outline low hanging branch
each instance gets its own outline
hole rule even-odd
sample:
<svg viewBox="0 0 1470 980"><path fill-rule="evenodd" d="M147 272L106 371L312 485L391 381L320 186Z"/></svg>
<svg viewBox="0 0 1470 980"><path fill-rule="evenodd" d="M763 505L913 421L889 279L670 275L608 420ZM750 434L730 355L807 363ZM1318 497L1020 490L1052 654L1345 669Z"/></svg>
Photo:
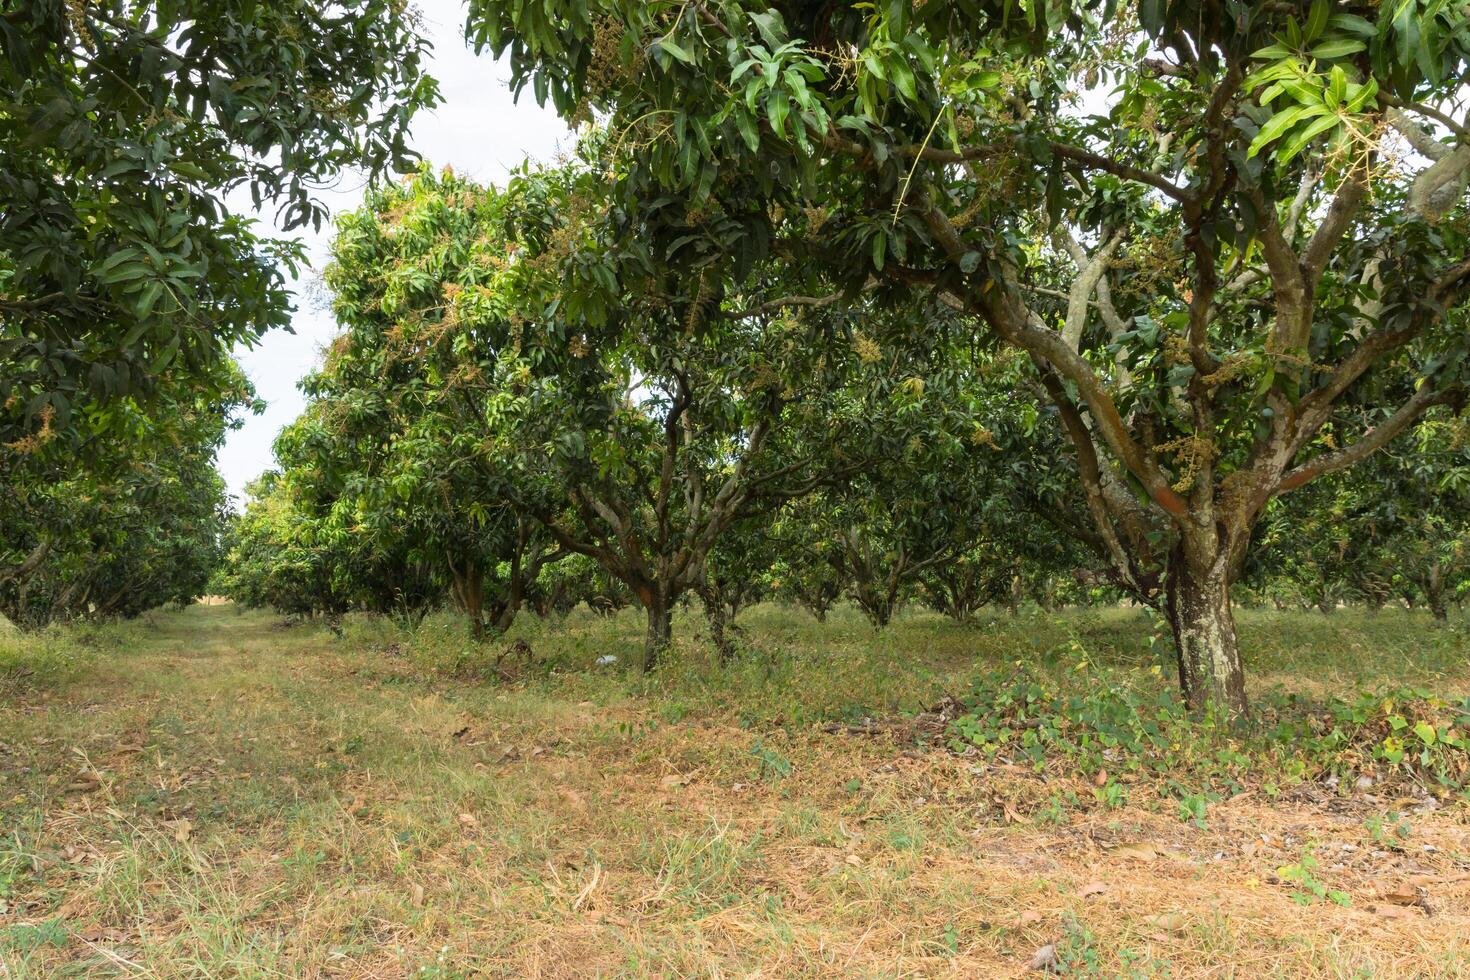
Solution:
<svg viewBox="0 0 1470 980"><path fill-rule="evenodd" d="M23 561L16 565L5 567L0 567L0 586L11 581L28 577L40 566L52 549L54 540L48 538L42 540L28 555Z"/></svg>

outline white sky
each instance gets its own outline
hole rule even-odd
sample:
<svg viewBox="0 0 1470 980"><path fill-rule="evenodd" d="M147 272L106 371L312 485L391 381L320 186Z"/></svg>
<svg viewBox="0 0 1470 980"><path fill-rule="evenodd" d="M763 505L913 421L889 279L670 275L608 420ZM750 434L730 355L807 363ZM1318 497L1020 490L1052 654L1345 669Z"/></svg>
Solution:
<svg viewBox="0 0 1470 980"><path fill-rule="evenodd" d="M443 102L435 111L419 114L413 128L413 147L437 168L449 164L457 173L485 182L498 183L527 157L549 160L560 146L570 145L570 133L552 111L540 109L529 90L516 105L507 86L508 68L487 56L475 57L463 40L463 0L419 0L427 33L435 45L429 72L439 81ZM295 385L319 363L321 352L337 331L318 284L332 230L325 223L320 233L303 233L313 267L304 270L295 287L297 309L293 319L294 335L279 331L267 334L252 350L237 350L238 359L268 407L263 415L247 417L243 428L230 434L217 461L230 493L242 498L245 484L273 465L272 443L277 433L300 413L306 403ZM349 178L337 188L320 196L335 214L356 207L362 199L363 183Z"/></svg>

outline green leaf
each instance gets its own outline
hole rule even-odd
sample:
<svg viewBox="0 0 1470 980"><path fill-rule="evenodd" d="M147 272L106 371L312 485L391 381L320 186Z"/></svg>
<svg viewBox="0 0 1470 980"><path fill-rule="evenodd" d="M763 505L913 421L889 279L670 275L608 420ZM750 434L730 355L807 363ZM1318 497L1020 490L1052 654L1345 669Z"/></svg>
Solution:
<svg viewBox="0 0 1470 980"><path fill-rule="evenodd" d="M1366 46L1362 41L1344 38L1324 42L1312 48L1310 53L1314 58L1326 60L1336 59L1365 50Z"/></svg>
<svg viewBox="0 0 1470 980"><path fill-rule="evenodd" d="M1279 43L1275 43L1254 51L1251 55L1252 59L1265 60L1281 60L1291 56L1293 52Z"/></svg>
<svg viewBox="0 0 1470 980"><path fill-rule="evenodd" d="M1367 82L1358 87L1357 91L1351 94L1346 106L1348 112L1359 112L1372 100L1376 97L1378 90L1377 80L1370 77Z"/></svg>
<svg viewBox="0 0 1470 980"><path fill-rule="evenodd" d="M1326 0L1314 0L1308 18L1303 37L1304 42L1310 43L1320 36L1329 19L1330 5Z"/></svg>
<svg viewBox="0 0 1470 980"><path fill-rule="evenodd" d="M1414 732L1425 745L1434 745L1437 740L1437 731L1433 726L1421 720L1414 725Z"/></svg>
<svg viewBox="0 0 1470 980"><path fill-rule="evenodd" d="M1347 89L1347 77L1341 66L1333 66L1329 76L1329 81L1325 93L1324 104L1334 109L1344 101Z"/></svg>
<svg viewBox="0 0 1470 980"><path fill-rule="evenodd" d="M759 135L755 123L747 113L737 111L733 114L738 129L744 141L751 152L758 151L760 144Z"/></svg>
<svg viewBox="0 0 1470 980"><path fill-rule="evenodd" d="M917 100L917 91L915 78L912 71L906 63L900 60L895 60L892 65L893 82L903 96L911 101Z"/></svg>
<svg viewBox="0 0 1470 980"><path fill-rule="evenodd" d="M790 105L784 91L776 91L768 99L767 106L769 119L772 130L780 137L785 137L785 121L789 113Z"/></svg>
<svg viewBox="0 0 1470 980"><path fill-rule="evenodd" d="M663 38L657 42L657 46L685 64L693 64L694 59L691 54L684 48L669 38Z"/></svg>
<svg viewBox="0 0 1470 980"><path fill-rule="evenodd" d="M1294 105L1271 117L1261 128L1248 149L1247 158L1253 158L1267 145L1281 136L1312 107Z"/></svg>
<svg viewBox="0 0 1470 980"><path fill-rule="evenodd" d="M1374 36L1377 32L1372 23L1359 15L1343 13L1331 15L1328 22L1330 26L1366 38Z"/></svg>
<svg viewBox="0 0 1470 980"><path fill-rule="evenodd" d="M1340 118L1335 115L1324 115L1293 136L1291 140L1286 144L1277 159L1280 164L1287 163L1302 151L1317 136L1341 123Z"/></svg>

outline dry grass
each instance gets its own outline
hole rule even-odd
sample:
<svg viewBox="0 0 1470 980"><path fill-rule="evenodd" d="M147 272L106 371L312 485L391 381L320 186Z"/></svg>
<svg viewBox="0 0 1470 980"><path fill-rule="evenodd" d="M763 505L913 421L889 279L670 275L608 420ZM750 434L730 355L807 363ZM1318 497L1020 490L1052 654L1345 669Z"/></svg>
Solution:
<svg viewBox="0 0 1470 980"><path fill-rule="evenodd" d="M1421 801L1286 793L1272 801L1251 793L1212 807L1202 829L1141 792L1124 808L1055 808L1056 781L890 741L823 735L811 722L850 703L903 708L959 683L979 657L1012 657L1044 627L962 629L915 616L876 640L849 617L820 632L784 612L758 609L746 627L758 655L723 678L702 667L693 642L658 680L580 669L605 648L622 653L636 643L637 621L575 617L558 627L526 627L543 665L509 688L427 675L412 658L375 655L362 635L346 644L308 626L282 630L266 615L198 607L104 636L81 676L0 704L0 977L165 977L1022 976L1037 948L1054 943L1065 971L1088 976L1470 976L1470 815L1464 802L1423 810ZM1430 680L1466 689L1465 653L1454 644L1429 652L1378 646L1385 671L1402 660ZM1133 620L1049 620L1059 640L1095 645ZM1309 876L1350 903L1300 902L1304 887L1278 875L1310 852L1320 864ZM1271 670L1270 682L1330 683L1325 649ZM1331 624L1346 636L1405 630L1410 620L1380 626ZM1147 638L1108 646L1121 659L1147 657ZM1271 634L1265 619L1247 620L1247 636ZM1373 679L1358 662L1343 679Z"/></svg>

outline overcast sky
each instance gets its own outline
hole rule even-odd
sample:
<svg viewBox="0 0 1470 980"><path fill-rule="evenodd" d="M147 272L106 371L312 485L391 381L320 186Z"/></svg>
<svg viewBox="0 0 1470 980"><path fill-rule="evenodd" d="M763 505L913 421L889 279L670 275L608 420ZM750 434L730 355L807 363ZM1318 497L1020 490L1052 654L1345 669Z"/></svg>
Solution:
<svg viewBox="0 0 1470 980"><path fill-rule="evenodd" d="M413 128L414 148L437 167L451 164L456 172L484 182L501 183L509 171L528 157L545 161L570 142L570 133L553 112L539 108L529 90L519 104L513 101L507 82L509 70L489 57L475 57L463 41L463 0L418 0L435 50L430 71L439 81L444 102L433 112L419 114ZM294 335L279 331L268 334L252 349L237 351L237 357L268 407L263 415L249 417L242 429L230 434L217 463L231 493L242 497L245 484L273 464L271 445L278 431L301 412L305 402L296 387L298 380L320 362L321 351L337 332L318 285L332 228L325 226L320 234L304 234L313 265L295 284L297 310L293 318ZM361 203L363 184L350 179L322 197L335 214Z"/></svg>

